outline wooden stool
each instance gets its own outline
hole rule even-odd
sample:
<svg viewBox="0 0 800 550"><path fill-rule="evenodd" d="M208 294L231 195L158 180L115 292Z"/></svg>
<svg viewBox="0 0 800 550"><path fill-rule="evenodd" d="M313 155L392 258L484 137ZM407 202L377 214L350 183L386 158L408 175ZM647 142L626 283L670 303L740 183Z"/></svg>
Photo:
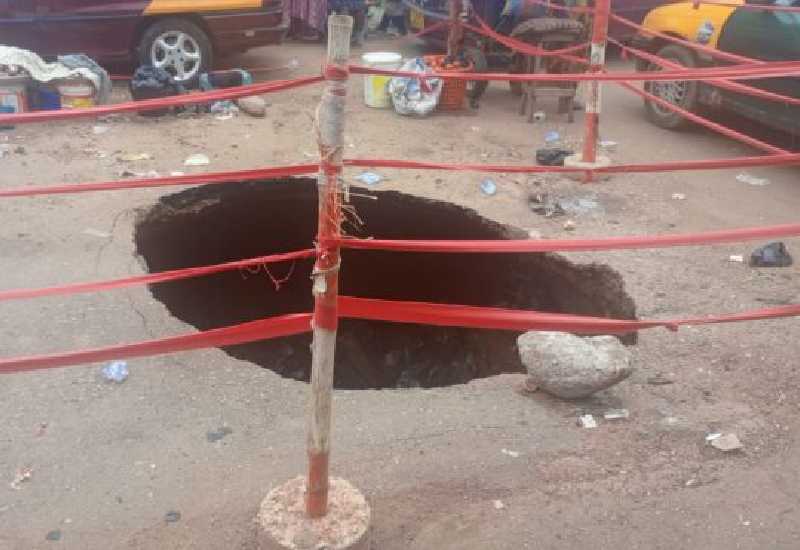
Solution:
<svg viewBox="0 0 800 550"><path fill-rule="evenodd" d="M558 112L563 114L566 109L568 122L574 122L574 104L577 87L577 83L568 81L558 82L531 81L522 83L523 92L520 107L520 114L524 116L527 110L529 123L533 122L538 98L553 97L558 98L559 106ZM565 48L576 43L574 35L553 33L548 35L545 40L535 44L538 48L552 50ZM522 74L537 74L548 73L549 58L541 56L523 56Z"/></svg>

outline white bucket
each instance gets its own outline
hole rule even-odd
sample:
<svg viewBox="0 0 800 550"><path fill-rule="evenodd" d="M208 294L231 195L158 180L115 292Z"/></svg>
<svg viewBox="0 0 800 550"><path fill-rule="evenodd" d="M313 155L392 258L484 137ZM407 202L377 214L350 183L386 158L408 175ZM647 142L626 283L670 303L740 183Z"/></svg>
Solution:
<svg viewBox="0 0 800 550"><path fill-rule="evenodd" d="M89 108L95 106L95 89L93 85L90 81L75 80L59 84L58 83L57 88L61 98L62 108L68 109L85 108Z"/></svg>
<svg viewBox="0 0 800 550"><path fill-rule="evenodd" d="M365 75L364 82L364 100L366 105L375 108L387 108L391 107L391 99L387 91L388 84L391 78L390 76L378 75ZM398 70L402 65L402 54L391 52L373 52L362 55L362 61L365 66L370 67L391 70Z"/></svg>

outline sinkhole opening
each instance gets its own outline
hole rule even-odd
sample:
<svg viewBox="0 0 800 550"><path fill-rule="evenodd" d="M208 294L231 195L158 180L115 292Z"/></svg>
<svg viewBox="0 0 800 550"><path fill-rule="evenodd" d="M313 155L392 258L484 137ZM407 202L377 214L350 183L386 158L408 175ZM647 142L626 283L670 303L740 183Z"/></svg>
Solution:
<svg viewBox="0 0 800 550"><path fill-rule="evenodd" d="M621 274L603 264L574 264L558 254L438 254L343 250L340 277L340 294L359 297L526 309L634 320L635 303L625 291ZM313 247L317 224L317 187L314 179L299 178L198 187L162 197L156 204L138 213L134 236L137 252L150 272L206 265ZM435 387L462 384L477 378L524 371L516 350L517 332L440 327L343 319L338 330L334 387L352 389ZM266 269L236 271L151 286L150 291L175 317L204 330L290 313L312 311L311 278L312 260L272 264ZM351 211L343 230L350 236L392 239L508 239L528 237L522 230L497 223L459 205L391 191L351 188ZM269 369L285 377L309 381L311 334L222 348L226 353ZM621 337L625 343L635 343L635 333Z"/></svg>

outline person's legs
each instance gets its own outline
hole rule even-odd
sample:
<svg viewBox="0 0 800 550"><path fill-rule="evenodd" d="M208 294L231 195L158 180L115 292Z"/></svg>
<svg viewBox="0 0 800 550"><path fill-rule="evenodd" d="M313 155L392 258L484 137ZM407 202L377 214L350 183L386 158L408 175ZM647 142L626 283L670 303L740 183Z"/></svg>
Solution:
<svg viewBox="0 0 800 550"><path fill-rule="evenodd" d="M400 33L405 36L407 33L406 22L406 18L404 14L393 17L395 25Z"/></svg>

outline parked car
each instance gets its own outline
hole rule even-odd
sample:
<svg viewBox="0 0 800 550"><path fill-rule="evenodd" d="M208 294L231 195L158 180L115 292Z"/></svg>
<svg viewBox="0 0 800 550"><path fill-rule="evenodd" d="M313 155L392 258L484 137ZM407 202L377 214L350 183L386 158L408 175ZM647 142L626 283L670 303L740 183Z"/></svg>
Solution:
<svg viewBox="0 0 800 550"><path fill-rule="evenodd" d="M800 14L796 13L737 7L734 3L743 4L741 0L725 5L682 3L659 7L649 13L642 24L644 28L699 43L730 53L766 61L781 61L800 60ZM702 82L646 82L646 90L693 113L706 106L728 109L773 128L795 134L800 134L800 107L763 99L714 87ZM640 34L634 40L635 46L687 67L706 67L720 64L718 60L689 48L652 35ZM800 98L800 79L787 77L756 80L740 81L744 84L793 98ZM690 124L685 118L651 101L645 101L647 116L654 123L665 128L676 129ZM769 0L758 5L791 6L790 2L783 0ZM659 70L659 67L647 62L640 62L638 68L642 70Z"/></svg>
<svg viewBox="0 0 800 550"><path fill-rule="evenodd" d="M282 0L0 0L0 43L31 50L47 58L62 54L83 53L101 62L130 61L162 67L184 84L193 85L202 73L210 69L214 56L241 51L260 46L281 43L289 26L283 18Z"/></svg>

